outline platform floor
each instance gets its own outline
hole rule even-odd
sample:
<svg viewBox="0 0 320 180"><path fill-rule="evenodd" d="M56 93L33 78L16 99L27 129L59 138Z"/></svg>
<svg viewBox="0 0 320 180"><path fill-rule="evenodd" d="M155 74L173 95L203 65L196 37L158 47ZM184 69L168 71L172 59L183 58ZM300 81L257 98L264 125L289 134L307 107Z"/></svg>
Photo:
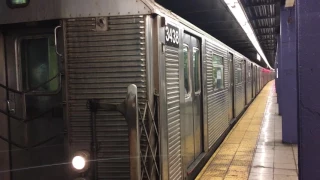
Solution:
<svg viewBox="0 0 320 180"><path fill-rule="evenodd" d="M281 116L278 115L278 105L276 101L275 84L272 80L264 88L237 123L221 145L207 163L196 179L199 180L281 180L298 180L297 173L297 145L287 145L282 143L282 125Z"/></svg>

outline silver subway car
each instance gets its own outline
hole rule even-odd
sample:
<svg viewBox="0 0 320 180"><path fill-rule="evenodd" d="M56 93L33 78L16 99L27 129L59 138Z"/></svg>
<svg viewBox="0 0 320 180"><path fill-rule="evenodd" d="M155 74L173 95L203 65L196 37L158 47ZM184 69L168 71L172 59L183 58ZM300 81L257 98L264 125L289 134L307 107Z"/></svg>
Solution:
<svg viewBox="0 0 320 180"><path fill-rule="evenodd" d="M224 138L238 118L267 82L273 79L274 73L259 66L203 31L150 0L18 0L0 1L0 160L0 179L9 180L48 180L65 179L76 180L157 179L170 180L193 179Z"/></svg>

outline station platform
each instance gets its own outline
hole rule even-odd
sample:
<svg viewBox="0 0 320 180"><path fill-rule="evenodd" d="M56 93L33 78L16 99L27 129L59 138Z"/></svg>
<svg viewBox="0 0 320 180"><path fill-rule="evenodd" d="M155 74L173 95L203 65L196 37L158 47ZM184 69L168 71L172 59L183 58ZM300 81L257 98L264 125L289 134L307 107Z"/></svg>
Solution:
<svg viewBox="0 0 320 180"><path fill-rule="evenodd" d="M220 146L213 155L196 178L198 180L284 180L298 180L298 161L297 163L298 157L297 145L287 145L282 143L282 120L278 113L277 96L275 90L275 82L271 81L266 85L231 131Z"/></svg>

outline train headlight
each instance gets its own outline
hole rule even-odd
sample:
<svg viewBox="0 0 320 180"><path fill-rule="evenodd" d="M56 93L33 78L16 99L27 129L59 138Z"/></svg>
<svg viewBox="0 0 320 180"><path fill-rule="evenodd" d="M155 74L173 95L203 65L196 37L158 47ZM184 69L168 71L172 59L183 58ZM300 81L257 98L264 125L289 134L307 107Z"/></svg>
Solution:
<svg viewBox="0 0 320 180"><path fill-rule="evenodd" d="M72 159L72 166L75 170L79 172L83 172L87 170L89 168L89 164L90 156L88 152L86 151L80 151L75 153Z"/></svg>
<svg viewBox="0 0 320 180"><path fill-rule="evenodd" d="M81 156L75 156L72 161L72 164L74 168L78 170L82 170L85 166L86 162L85 158L84 158Z"/></svg>

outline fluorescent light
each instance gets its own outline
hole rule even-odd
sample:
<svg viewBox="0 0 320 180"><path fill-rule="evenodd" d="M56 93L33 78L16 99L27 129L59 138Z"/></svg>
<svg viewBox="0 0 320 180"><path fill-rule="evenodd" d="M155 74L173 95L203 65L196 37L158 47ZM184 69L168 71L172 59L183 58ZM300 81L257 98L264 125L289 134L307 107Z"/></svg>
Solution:
<svg viewBox="0 0 320 180"><path fill-rule="evenodd" d="M257 60L261 61L261 55L260 57L259 53L257 53Z"/></svg>
<svg viewBox="0 0 320 180"><path fill-rule="evenodd" d="M255 48L269 68L272 69L273 69L270 65L262 49L261 48L259 43L256 37L248 19L244 11L238 1L239 0L224 0L227 5L229 9L233 14L245 32Z"/></svg>
<svg viewBox="0 0 320 180"><path fill-rule="evenodd" d="M286 0L285 2L285 6L286 8L289 7L293 7L295 3L295 0Z"/></svg>

